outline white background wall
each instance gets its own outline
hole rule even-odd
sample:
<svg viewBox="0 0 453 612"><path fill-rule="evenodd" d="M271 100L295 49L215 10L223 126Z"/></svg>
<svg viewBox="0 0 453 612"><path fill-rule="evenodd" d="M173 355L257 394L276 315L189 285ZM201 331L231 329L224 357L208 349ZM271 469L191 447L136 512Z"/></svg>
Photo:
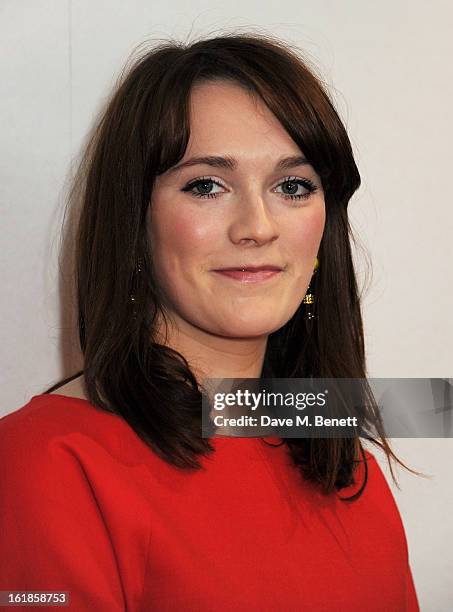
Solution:
<svg viewBox="0 0 453 612"><path fill-rule="evenodd" d="M104 96L108 94L123 65L138 43L170 36L185 40L226 30L255 28L275 34L300 46L317 65L328 84L351 137L363 183L350 205L351 219L373 262L373 278L363 300L370 377L452 377L453 326L452 321L453 203L451 194L453 75L453 5L447 1L331 1L283 0L273 5L256 0L217 2L174 0L168 3L133 0L0 0L1 137L0 200L2 214L1 249L1 415L13 411L60 378L72 374L81 364L70 320L61 305L65 288L59 277L58 258L64 198L72 162ZM408 465L433 476L429 481L399 470L401 492L390 482L406 527L412 569L422 610L433 612L451 610L453 598L453 531L450 519L453 508L452 439L395 439L394 448ZM388 476L387 465L375 449L376 456Z"/></svg>

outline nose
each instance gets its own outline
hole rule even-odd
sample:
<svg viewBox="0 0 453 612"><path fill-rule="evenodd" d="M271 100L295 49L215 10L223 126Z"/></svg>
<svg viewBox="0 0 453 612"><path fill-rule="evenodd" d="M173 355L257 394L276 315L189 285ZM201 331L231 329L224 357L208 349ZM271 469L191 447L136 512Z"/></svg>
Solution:
<svg viewBox="0 0 453 612"><path fill-rule="evenodd" d="M272 216L263 198L255 193L251 193L246 196L240 197L232 213L232 218L229 229L230 239L235 243L239 243L253 241L258 244L263 244L273 241L278 237L279 233L276 220Z"/></svg>

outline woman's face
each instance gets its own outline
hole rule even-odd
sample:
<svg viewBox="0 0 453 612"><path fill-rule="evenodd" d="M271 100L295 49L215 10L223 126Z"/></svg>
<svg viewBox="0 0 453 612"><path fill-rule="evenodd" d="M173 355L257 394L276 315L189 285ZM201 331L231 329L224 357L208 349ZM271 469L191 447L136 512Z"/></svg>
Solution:
<svg viewBox="0 0 453 612"><path fill-rule="evenodd" d="M311 277L325 222L325 202L320 178L310 165L300 163L282 168L277 165L283 158L304 156L302 152L267 107L239 86L226 81L197 84L191 93L190 139L183 159L167 172L157 177L148 212L148 232L158 281L164 290L172 316L186 328L188 324L216 336L244 338L266 336L280 328L292 317L304 298ZM219 269L266 265L280 266L284 270L261 282L245 282L214 271ZM182 167L178 167L194 157L209 157L234 159L234 165L226 162L195 163ZM290 199L291 195L308 196ZM310 180L315 190L310 192Z"/></svg>

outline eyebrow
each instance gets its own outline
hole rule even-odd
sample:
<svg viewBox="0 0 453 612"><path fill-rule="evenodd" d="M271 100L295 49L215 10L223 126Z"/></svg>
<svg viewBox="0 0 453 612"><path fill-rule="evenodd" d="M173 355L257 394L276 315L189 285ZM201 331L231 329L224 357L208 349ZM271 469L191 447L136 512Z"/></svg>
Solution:
<svg viewBox="0 0 453 612"><path fill-rule="evenodd" d="M220 168L230 170L235 170L238 166L238 162L235 158L228 156L199 156L192 158L174 166L167 171L169 174L186 167L202 164L211 166L216 168ZM298 155L281 158L276 165L275 170L284 170L305 165L310 165L307 159L301 155Z"/></svg>

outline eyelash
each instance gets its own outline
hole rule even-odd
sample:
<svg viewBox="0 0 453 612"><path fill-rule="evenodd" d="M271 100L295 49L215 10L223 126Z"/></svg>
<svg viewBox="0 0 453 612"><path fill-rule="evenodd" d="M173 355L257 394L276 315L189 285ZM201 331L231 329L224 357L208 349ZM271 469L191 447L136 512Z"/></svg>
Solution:
<svg viewBox="0 0 453 612"><path fill-rule="evenodd" d="M295 183L308 189L307 193L298 195L282 194L285 199L297 200L306 199L318 189L312 181L308 179L299 179L296 177L287 177L277 185L277 187L286 183ZM224 185L211 177L202 177L187 184L182 190L184 192L188 192L195 197L203 199L211 198L215 198L221 194L216 193L200 194L193 191L194 188L203 183L211 183L224 187Z"/></svg>

